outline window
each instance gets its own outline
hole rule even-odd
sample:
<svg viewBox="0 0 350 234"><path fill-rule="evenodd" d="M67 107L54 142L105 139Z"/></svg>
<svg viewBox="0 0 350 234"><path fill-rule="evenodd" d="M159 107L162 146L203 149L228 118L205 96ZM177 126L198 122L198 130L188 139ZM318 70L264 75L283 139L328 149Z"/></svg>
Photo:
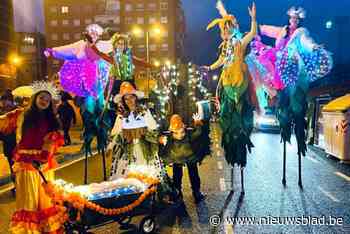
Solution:
<svg viewBox="0 0 350 234"><path fill-rule="evenodd" d="M137 20L137 24L144 24L144 18L142 17L138 17Z"/></svg>
<svg viewBox="0 0 350 234"><path fill-rule="evenodd" d="M116 24L120 24L120 16L118 16L114 18L114 23Z"/></svg>
<svg viewBox="0 0 350 234"><path fill-rule="evenodd" d="M57 26L58 24L57 20L51 20L50 22L50 26Z"/></svg>
<svg viewBox="0 0 350 234"><path fill-rule="evenodd" d="M85 24L88 25L92 23L92 19L85 19Z"/></svg>
<svg viewBox="0 0 350 234"><path fill-rule="evenodd" d="M53 13L57 13L58 10L56 6L51 6L50 8L50 12Z"/></svg>
<svg viewBox="0 0 350 234"><path fill-rule="evenodd" d="M132 11L133 9L133 8L132 4L128 4L128 2L125 6L125 10L128 11Z"/></svg>
<svg viewBox="0 0 350 234"><path fill-rule="evenodd" d="M91 13L93 10L92 6L88 5L84 6L84 11L87 13Z"/></svg>
<svg viewBox="0 0 350 234"><path fill-rule="evenodd" d="M142 3L137 3L136 6L136 11L144 11L144 4Z"/></svg>
<svg viewBox="0 0 350 234"><path fill-rule="evenodd" d="M74 19L73 23L75 27L76 26L80 26L80 20L78 19Z"/></svg>
<svg viewBox="0 0 350 234"><path fill-rule="evenodd" d="M143 45L138 45L137 47L140 52L144 52L145 50L145 45L141 44Z"/></svg>
<svg viewBox="0 0 350 234"><path fill-rule="evenodd" d="M125 21L127 25L128 24L133 24L133 18L131 17L126 17Z"/></svg>
<svg viewBox="0 0 350 234"><path fill-rule="evenodd" d="M160 18L160 22L164 24L167 24L168 23L168 19L167 16L163 16Z"/></svg>
<svg viewBox="0 0 350 234"><path fill-rule="evenodd" d="M75 33L74 35L74 39L77 40L79 40L81 38L81 34L79 33Z"/></svg>
<svg viewBox="0 0 350 234"><path fill-rule="evenodd" d="M63 33L63 40L69 40L70 38L70 37L69 33Z"/></svg>
<svg viewBox="0 0 350 234"><path fill-rule="evenodd" d="M169 32L167 30L163 30L165 31L161 34L165 37L168 37L169 36Z"/></svg>
<svg viewBox="0 0 350 234"><path fill-rule="evenodd" d="M150 51L156 51L157 47L157 45L153 44L151 44L149 48L150 48Z"/></svg>
<svg viewBox="0 0 350 234"><path fill-rule="evenodd" d="M106 5L106 9L113 11L117 11L120 10L120 1L112 0L107 0Z"/></svg>
<svg viewBox="0 0 350 234"><path fill-rule="evenodd" d="M155 3L149 3L148 5L148 9L151 10L156 10L157 8L157 4Z"/></svg>
<svg viewBox="0 0 350 234"><path fill-rule="evenodd" d="M167 43L163 43L161 46L161 50L164 51L168 51L169 45Z"/></svg>
<svg viewBox="0 0 350 234"><path fill-rule="evenodd" d="M62 6L61 9L61 13L66 14L69 12L69 7L67 6Z"/></svg>
<svg viewBox="0 0 350 234"><path fill-rule="evenodd" d="M152 15L149 19L149 24L152 24L156 23L157 20L156 17L152 17Z"/></svg>
<svg viewBox="0 0 350 234"><path fill-rule="evenodd" d="M160 9L163 10L167 10L168 8L168 2L160 2Z"/></svg>
<svg viewBox="0 0 350 234"><path fill-rule="evenodd" d="M58 40L58 34L54 33L52 34L51 35L51 40Z"/></svg>
<svg viewBox="0 0 350 234"><path fill-rule="evenodd" d="M65 20L67 19L63 20L62 21L62 25L66 26L69 25L69 20Z"/></svg>

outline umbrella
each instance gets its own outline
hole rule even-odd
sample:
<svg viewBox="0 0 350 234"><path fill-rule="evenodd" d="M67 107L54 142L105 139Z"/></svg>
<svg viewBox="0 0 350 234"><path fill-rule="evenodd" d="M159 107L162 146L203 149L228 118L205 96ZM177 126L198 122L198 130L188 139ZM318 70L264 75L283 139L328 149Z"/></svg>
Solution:
<svg viewBox="0 0 350 234"><path fill-rule="evenodd" d="M18 97L26 97L30 98L33 94L33 90L31 86L22 86L18 87L12 91L13 96Z"/></svg>

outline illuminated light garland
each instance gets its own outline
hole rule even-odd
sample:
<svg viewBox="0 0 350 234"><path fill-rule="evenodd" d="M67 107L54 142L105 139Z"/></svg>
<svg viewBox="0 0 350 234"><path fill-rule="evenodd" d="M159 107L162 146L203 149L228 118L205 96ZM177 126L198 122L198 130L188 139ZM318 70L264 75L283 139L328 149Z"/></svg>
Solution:
<svg viewBox="0 0 350 234"><path fill-rule="evenodd" d="M85 208L95 211L101 214L110 216L117 215L128 212L132 210L136 207L140 205L146 198L157 191L157 186L160 182L158 179L135 173L129 173L127 178L134 178L139 180L149 185L149 188L142 193L139 198L130 204L120 208L105 208L88 200L80 195L79 193L72 193L66 192L63 188L52 183L43 184L45 191L55 204L60 207L63 212L60 213L60 218L61 222L68 221L68 215L65 207L64 206L64 201L69 203L80 212L83 212ZM80 214L77 219L79 221Z"/></svg>

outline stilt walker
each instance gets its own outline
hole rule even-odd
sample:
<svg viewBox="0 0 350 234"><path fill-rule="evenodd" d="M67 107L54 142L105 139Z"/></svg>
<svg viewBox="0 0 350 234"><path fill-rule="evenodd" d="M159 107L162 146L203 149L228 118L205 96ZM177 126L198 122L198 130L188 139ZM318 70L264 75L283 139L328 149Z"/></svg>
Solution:
<svg viewBox="0 0 350 234"><path fill-rule="evenodd" d="M286 142L290 142L293 127L296 138L298 150L298 171L299 173L298 184L302 189L301 164L301 155L305 156L307 150L306 143L306 133L307 125L305 118L307 107L307 95L309 83L326 75L331 71L333 64L331 53L326 50L321 46L317 44L310 38L307 29L301 26L306 14L305 9L292 7L286 12L290 18L288 26L280 27L264 25L260 25L260 31L263 35L277 39L273 48L269 47L259 42L260 47L265 47L266 51L255 59L259 61L263 68L257 73L262 77L271 77L271 85L278 91L277 114L280 123L281 133L281 140L283 143L283 174L282 183L286 186Z"/></svg>
<svg viewBox="0 0 350 234"><path fill-rule="evenodd" d="M112 125L109 121L107 115L102 115L105 103L104 97L104 93L109 74L110 65L97 55L92 48L92 43L96 44L99 49L107 53L112 51L112 46L110 41L97 41L103 32L103 28L96 24L87 26L85 34L86 40L81 40L77 42L64 46L46 49L44 54L48 57L52 57L66 61L61 68L59 74L62 87L65 91L70 92L84 100L80 107L84 128L84 141L83 148L85 152L85 171L84 182L87 183L87 160L89 153L91 156L91 144L94 137L97 137L97 149L99 153L102 153L104 176L105 181L107 178L106 173L105 156L104 152L107 145L107 131Z"/></svg>
<svg viewBox="0 0 350 234"><path fill-rule="evenodd" d="M253 108L249 94L251 84L247 66L244 61L245 53L247 46L256 34L257 27L256 18L256 10L254 2L251 8L248 8L251 19L251 30L244 36L239 30L239 26L235 17L227 13L222 2L218 0L217 6L222 18L213 20L208 26L207 31L216 25L219 25L223 41L220 46L221 52L219 59L212 65L204 67L209 71L214 70L222 66L223 67L218 86L220 87L217 98L219 100L220 112L220 118L219 122L223 132L222 141L222 145L225 151L225 157L227 162L234 167L235 163L239 166L241 171L241 178L242 194L244 194L244 168L246 165L248 151L250 152L253 145L249 138L253 128ZM233 184L234 173L232 167L232 190Z"/></svg>

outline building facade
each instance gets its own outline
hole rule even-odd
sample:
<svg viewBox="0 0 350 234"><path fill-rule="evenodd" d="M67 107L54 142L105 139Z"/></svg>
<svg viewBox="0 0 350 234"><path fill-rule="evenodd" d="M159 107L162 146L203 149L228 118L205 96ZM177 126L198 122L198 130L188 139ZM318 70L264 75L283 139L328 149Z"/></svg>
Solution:
<svg viewBox="0 0 350 234"><path fill-rule="evenodd" d="M44 55L44 51L46 47L45 37L42 33L38 32L16 32L14 40L17 46L17 51L21 61L19 66L17 68L17 76L16 86L27 85L31 83L36 80L42 80L46 79L47 75L47 60Z"/></svg>
<svg viewBox="0 0 350 234"><path fill-rule="evenodd" d="M86 0L82 1L70 0L51 0L45 1L44 6L47 43L48 47L60 46L80 40L86 26L92 23L96 23L107 29L112 33L106 34L105 39L110 37L113 32L129 33L132 37L133 55L147 60L147 53L150 62L155 62L161 64L167 62L175 63L183 58L184 49L185 23L184 14L180 0ZM58 71L60 64L57 60L48 66L52 74ZM142 33L134 34L135 27Z"/></svg>
<svg viewBox="0 0 350 234"><path fill-rule="evenodd" d="M13 40L14 38L13 10L12 0L2 0L0 3L0 92L7 88L11 88L14 86L15 82L14 78L16 73L16 68L9 63L9 57L11 53L16 51L16 46Z"/></svg>

